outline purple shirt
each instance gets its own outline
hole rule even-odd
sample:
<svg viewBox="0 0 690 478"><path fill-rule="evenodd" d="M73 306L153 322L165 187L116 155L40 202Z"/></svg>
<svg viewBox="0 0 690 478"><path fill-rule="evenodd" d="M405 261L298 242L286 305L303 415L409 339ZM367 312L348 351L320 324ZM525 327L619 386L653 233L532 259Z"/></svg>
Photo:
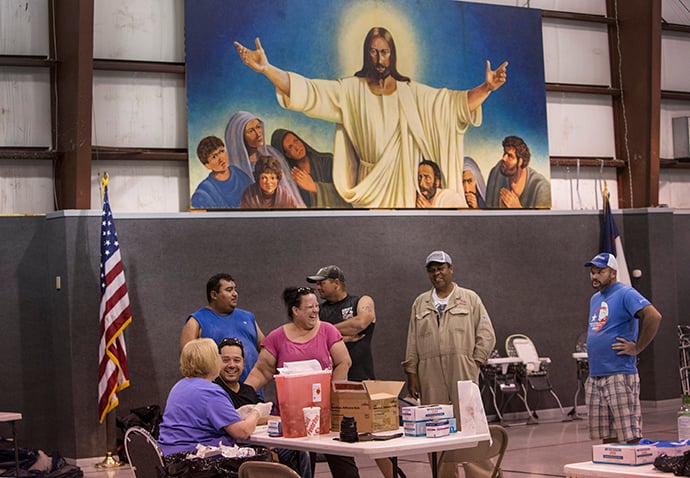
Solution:
<svg viewBox="0 0 690 478"><path fill-rule="evenodd" d="M169 393L160 429L159 443L164 455L180 452L195 450L197 444L216 446L220 443L229 446L234 445L235 440L223 429L228 425L240 422L242 419L235 409L229 397L221 387L203 378L184 378L176 383Z"/></svg>

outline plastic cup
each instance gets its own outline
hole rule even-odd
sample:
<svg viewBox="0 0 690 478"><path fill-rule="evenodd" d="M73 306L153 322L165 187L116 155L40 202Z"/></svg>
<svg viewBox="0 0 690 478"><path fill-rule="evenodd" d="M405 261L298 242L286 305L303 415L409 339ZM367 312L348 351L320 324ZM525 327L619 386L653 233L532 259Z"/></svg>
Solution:
<svg viewBox="0 0 690 478"><path fill-rule="evenodd" d="M303 410L305 424L306 434L307 437L312 437L320 435L320 407L304 407Z"/></svg>

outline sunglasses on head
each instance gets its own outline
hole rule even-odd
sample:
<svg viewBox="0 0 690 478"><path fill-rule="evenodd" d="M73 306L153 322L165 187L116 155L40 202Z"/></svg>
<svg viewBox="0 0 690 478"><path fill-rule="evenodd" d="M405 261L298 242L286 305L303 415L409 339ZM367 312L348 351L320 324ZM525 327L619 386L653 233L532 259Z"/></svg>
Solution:
<svg viewBox="0 0 690 478"><path fill-rule="evenodd" d="M240 339L236 338L224 338L219 344L219 349L225 346L238 346L242 348L243 348L243 345Z"/></svg>

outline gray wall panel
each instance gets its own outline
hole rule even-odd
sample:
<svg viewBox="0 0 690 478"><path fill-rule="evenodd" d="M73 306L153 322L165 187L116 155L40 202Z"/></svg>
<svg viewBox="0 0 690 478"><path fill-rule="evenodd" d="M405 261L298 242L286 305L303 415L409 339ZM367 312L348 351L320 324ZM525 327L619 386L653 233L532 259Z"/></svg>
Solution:
<svg viewBox="0 0 690 478"><path fill-rule="evenodd" d="M575 361L570 357L579 334L585 330L591 289L584 262L597 252L599 223L597 212L502 214L504 213L414 215L381 213L319 216L216 214L177 214L154 217L134 215L116 218L134 318L126 333L132 387L120 393L119 416L131 408L156 403L163 406L169 389L179 377L177 360L179 332L187 315L205 304L205 281L217 271L233 273L240 289L240 307L253 311L265 333L284 323L286 315L279 296L286 285L305 285L305 276L330 263L343 267L350 292L371 295L376 302L378 322L374 344L377 375L382 379L405 379L401 367L411 304L417 295L430 287L422 260L431 249L443 248L454 257L456 282L479 292L495 324L498 351L505 355L503 344L508 334L520 332L533 337L541 356L551 356L554 387L569 410L575 390ZM106 450L105 427L97 424L97 401L99 216L86 212L39 218L0 218L2 270L9 283L0 293L3 300L3 362L11 364L10 382L24 384L0 396L0 409L22 411L26 418L21 427L24 443L76 457L103 456ZM687 251L673 249L688 234L690 215L661 214L645 210L615 216L624 236L629 264L646 270L638 287L664 311L664 328L641 364L644 399L661 400L678 396L677 365L676 308L685 309L689 257ZM538 402L534 396L533 405L546 409L556 406L546 397ZM55 275L62 276L62 290L55 291Z"/></svg>

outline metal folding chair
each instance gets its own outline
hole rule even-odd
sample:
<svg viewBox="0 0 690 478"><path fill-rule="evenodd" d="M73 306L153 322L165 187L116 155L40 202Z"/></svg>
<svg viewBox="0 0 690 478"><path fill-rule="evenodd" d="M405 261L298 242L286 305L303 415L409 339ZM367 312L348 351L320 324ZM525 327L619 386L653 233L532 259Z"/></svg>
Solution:
<svg viewBox="0 0 690 478"><path fill-rule="evenodd" d="M147 430L141 427L136 426L128 429L124 437L124 443L126 454L135 478L158 478L166 476L163 454L157 442Z"/></svg>

